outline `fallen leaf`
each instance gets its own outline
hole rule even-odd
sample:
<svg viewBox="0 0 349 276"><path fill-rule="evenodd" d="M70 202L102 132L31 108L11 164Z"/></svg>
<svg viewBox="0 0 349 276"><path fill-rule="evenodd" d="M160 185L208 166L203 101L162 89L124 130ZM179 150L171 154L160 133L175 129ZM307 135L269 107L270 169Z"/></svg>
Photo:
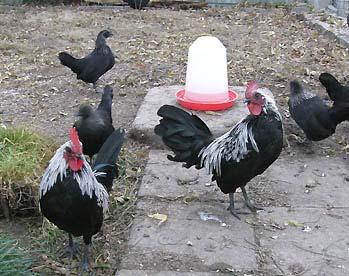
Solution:
<svg viewBox="0 0 349 276"><path fill-rule="evenodd" d="M205 114L209 115L220 116L223 114L217 112L211 111L205 111Z"/></svg>
<svg viewBox="0 0 349 276"><path fill-rule="evenodd" d="M168 215L156 213L154 214L148 214L148 217L156 219L160 221L158 225L160 225L165 222L166 222L168 217L166 216Z"/></svg>
<svg viewBox="0 0 349 276"><path fill-rule="evenodd" d="M303 226L303 224L295 220L287 220L285 223L285 225L287 225L295 227L299 227Z"/></svg>

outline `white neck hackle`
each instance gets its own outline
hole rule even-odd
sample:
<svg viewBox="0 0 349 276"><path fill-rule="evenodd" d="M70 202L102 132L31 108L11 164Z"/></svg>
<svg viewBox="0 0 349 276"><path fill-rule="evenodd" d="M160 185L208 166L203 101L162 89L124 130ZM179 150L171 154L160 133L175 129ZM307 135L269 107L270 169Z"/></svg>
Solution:
<svg viewBox="0 0 349 276"><path fill-rule="evenodd" d="M79 186L82 195L88 195L91 199L94 193L96 197L98 205L102 207L105 212L108 208L108 194L104 186L97 181L96 176L98 173L93 172L89 164L86 160L84 156L82 156L83 162L83 166L81 170L77 172L73 172L73 176ZM70 140L60 147L50 161L48 166L43 176L40 184L39 197L40 198L46 194L55 184L58 176L62 182L67 174L67 170L69 169L68 165L64 157L65 148L72 146Z"/></svg>
<svg viewBox="0 0 349 276"><path fill-rule="evenodd" d="M221 164L222 160L240 162L250 151L247 147L248 143L250 142L254 151L259 152L258 146L254 138L253 128L250 124L257 116L247 116L247 117L238 122L232 129L223 135L217 138L206 147L200 151L199 156L201 159L201 166L205 167L207 172L210 174L216 173L219 177L221 174ZM263 107L262 111L263 113L258 116L263 116L264 114L273 115L277 120L281 121L281 116L276 105L274 98L270 91L264 88L259 88L258 91L265 99L265 104Z"/></svg>

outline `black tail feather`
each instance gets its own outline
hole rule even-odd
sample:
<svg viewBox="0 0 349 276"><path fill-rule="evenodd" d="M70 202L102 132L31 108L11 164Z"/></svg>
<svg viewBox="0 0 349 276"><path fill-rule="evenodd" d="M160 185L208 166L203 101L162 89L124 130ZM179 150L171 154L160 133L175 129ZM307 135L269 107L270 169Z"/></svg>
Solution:
<svg viewBox="0 0 349 276"><path fill-rule="evenodd" d="M116 163L124 141L125 131L123 130L117 129L110 135L103 145L98 153L96 158L94 162L94 170L98 172L102 172L106 174L99 176L97 176L97 180L106 187L107 191L110 192L112 187L113 179L118 176L118 173Z"/></svg>
<svg viewBox="0 0 349 276"><path fill-rule="evenodd" d="M198 117L196 115L190 114L181 109L174 106L164 105L158 110L157 114L162 117L159 124L154 129L155 134L161 136L164 143L167 146L174 152L174 156L169 155L168 159L172 161L181 162L186 162L185 167L190 167L194 165L198 165L199 161L198 155L201 149L210 143L214 139L207 125Z"/></svg>
<svg viewBox="0 0 349 276"><path fill-rule="evenodd" d="M107 85L104 88L104 90L101 101L97 108L97 111L101 113L109 119L110 123L112 123L112 117L111 113L112 107L113 94L113 90L111 86Z"/></svg>
<svg viewBox="0 0 349 276"><path fill-rule="evenodd" d="M75 58L69 54L65 52L60 52L58 56L60 61L62 65L69 67L74 73L79 74L81 73L81 70L78 63L78 59Z"/></svg>
<svg viewBox="0 0 349 276"><path fill-rule="evenodd" d="M325 88L330 98L334 103L330 110L332 116L335 120L337 124L338 124L344 121L349 121L349 87L341 84L335 77L328 73L322 73L319 78L320 81Z"/></svg>
<svg viewBox="0 0 349 276"><path fill-rule="evenodd" d="M290 90L291 94L298 94L303 93L303 90L304 92L302 85L296 80L294 80L290 82Z"/></svg>
<svg viewBox="0 0 349 276"><path fill-rule="evenodd" d="M337 101L335 100L339 99L342 87L342 86L334 76L328 73L322 73L319 77L319 79L321 83L326 89L327 92L329 96L332 101Z"/></svg>

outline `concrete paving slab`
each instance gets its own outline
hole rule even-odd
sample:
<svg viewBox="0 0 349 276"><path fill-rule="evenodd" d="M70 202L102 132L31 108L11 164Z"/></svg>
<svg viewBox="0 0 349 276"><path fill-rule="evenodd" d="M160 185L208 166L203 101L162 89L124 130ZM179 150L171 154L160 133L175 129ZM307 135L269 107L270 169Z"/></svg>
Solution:
<svg viewBox="0 0 349 276"><path fill-rule="evenodd" d="M349 202L348 198L349 192L349 184L348 180L349 172L349 161L342 158L316 156L316 158L310 155L309 157L295 158L291 161L284 153L275 163L266 170L262 176L252 181L249 185L253 191L257 187L264 191L259 193L258 188L255 192L256 201L260 197L264 197L263 193L270 199L271 205L277 206L285 206L300 207L349 207ZM286 200L280 205L277 202L282 197ZM273 199L276 203L277 204L273 204Z"/></svg>
<svg viewBox="0 0 349 276"><path fill-rule="evenodd" d="M212 272L206 272L208 273L202 272L185 272L165 271L161 271L157 272L155 271L129 270L121 270L116 273L116 276L209 276L220 275L220 274Z"/></svg>
<svg viewBox="0 0 349 276"><path fill-rule="evenodd" d="M170 199L174 199L183 198L184 201L187 198L203 201L215 201L228 202L228 195L223 194L217 186L215 182L211 182L211 176L207 174L204 169L198 170L193 167L189 169L182 167L181 163L174 162L167 159L167 155L170 152L163 150L152 150L149 154L149 159L146 167L144 176L138 194L139 197L150 196L155 196Z"/></svg>
<svg viewBox="0 0 349 276"><path fill-rule="evenodd" d="M144 99L142 104L139 109L130 130L130 136L133 138L149 144L156 148L165 148L159 137L154 134L154 127L159 121L159 117L157 116L157 112L160 107L165 104L175 105L181 107L176 103L175 93L184 87L178 86L167 86L162 87L151 88ZM209 127L214 135L221 135L227 131L249 113L242 101L244 97L245 87L232 87L232 89L238 93L239 97L232 108L214 113L217 115L210 115L204 112L196 111L189 111L199 116Z"/></svg>
<svg viewBox="0 0 349 276"><path fill-rule="evenodd" d="M236 269L240 271L250 271L257 268L256 259L254 249L249 242L254 242L253 228L246 222L236 220L226 209L226 204L214 202L208 202L203 205L199 202L192 202L188 204L177 202L164 202L147 198L139 201L137 205L139 211L134 221L129 241L129 251L122 263L122 269L135 269L135 264L139 264L142 269L161 271L196 271L205 272L228 269ZM157 213L167 215L167 221L160 224L158 220L147 216Z"/></svg>
<svg viewBox="0 0 349 276"><path fill-rule="evenodd" d="M313 208L295 208L290 211L288 208L268 208L268 212L263 212L258 214L261 223L264 227L258 234L260 237L260 244L264 251L269 252L269 258L268 267L279 273L274 275L293 275L316 276L342 276L349 275L349 208L330 209L332 210Z"/></svg>
<svg viewBox="0 0 349 276"><path fill-rule="evenodd" d="M310 154L309 157L294 158L291 162L287 153L283 153L276 162L269 167L262 175L255 178L248 185L248 190L254 200L261 206L286 206L309 207L326 207L330 206L339 207L349 207L349 203L347 196L349 193L349 161L341 158L327 157L318 156L315 160ZM201 201L213 201L228 202L228 196L223 194L219 189L215 182L211 182L211 177L203 170L197 170L194 168L187 169L182 167L180 163L169 161L166 156L170 151L152 150L149 155L149 161L146 167L142 185L140 186L139 193L141 197L148 196L172 199L184 198L189 198ZM241 194L237 193L237 204L242 204Z"/></svg>

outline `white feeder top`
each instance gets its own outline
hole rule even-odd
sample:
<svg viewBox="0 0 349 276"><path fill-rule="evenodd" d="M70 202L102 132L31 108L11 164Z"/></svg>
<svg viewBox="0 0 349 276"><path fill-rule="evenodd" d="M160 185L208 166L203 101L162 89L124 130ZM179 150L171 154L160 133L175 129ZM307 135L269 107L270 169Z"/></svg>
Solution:
<svg viewBox="0 0 349 276"><path fill-rule="evenodd" d="M190 45L189 51L195 50L194 51L206 52L210 52L218 50L222 50L226 51L226 49L223 44L222 44L218 38L211 36L202 36L198 38L197 38L191 46Z"/></svg>
<svg viewBox="0 0 349 276"><path fill-rule="evenodd" d="M229 99L228 92L227 59L226 61L226 49L222 43L216 37L210 36L203 36L196 39L193 44L189 47L186 79L185 98L197 102L221 102Z"/></svg>

